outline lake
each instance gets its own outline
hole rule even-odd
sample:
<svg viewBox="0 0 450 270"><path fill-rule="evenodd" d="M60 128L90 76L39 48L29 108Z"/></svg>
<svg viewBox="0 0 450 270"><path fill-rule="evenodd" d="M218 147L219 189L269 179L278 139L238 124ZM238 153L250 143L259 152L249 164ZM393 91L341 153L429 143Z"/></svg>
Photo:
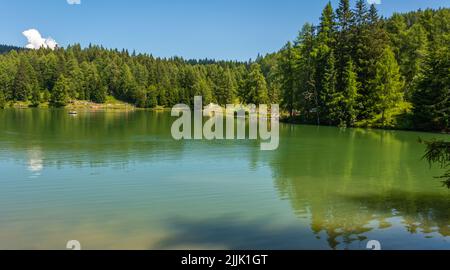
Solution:
<svg viewBox="0 0 450 270"><path fill-rule="evenodd" d="M450 192L435 178L444 172L438 168L432 168L423 160L424 146L418 143L418 139L449 138L445 135L413 132L334 128L280 124L280 148L275 151L261 151L259 141L174 141L169 132L174 119L166 112L137 111L133 112L87 112L72 116L63 110L26 109L20 110L0 110L0 249L64 249L68 240L80 240L83 249L365 249L368 240L380 240L383 249L450 249Z"/></svg>

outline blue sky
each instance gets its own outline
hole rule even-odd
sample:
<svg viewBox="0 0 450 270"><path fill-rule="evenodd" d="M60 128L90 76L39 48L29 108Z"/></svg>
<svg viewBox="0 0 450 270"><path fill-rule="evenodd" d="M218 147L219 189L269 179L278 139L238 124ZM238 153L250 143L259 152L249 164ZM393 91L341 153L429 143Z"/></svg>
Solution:
<svg viewBox="0 0 450 270"><path fill-rule="evenodd" d="M305 22L317 22L322 9L329 0L270 0L153 0L149 1L139 0L81 0L81 4L68 5L67 0L0 0L0 43L24 46L28 43L22 32L32 28L36 29L45 37L52 37L62 46L80 42L84 47L90 43L103 45L109 48L125 48L139 52L151 53L156 56L167 57L176 55L188 58L208 58L246 60L254 57L259 53L263 54L278 50L289 40L294 39L298 31ZM377 6L383 16L388 16L397 11L401 12L430 7L450 7L450 0L382 0L381 4ZM333 4L336 8L338 0L333 0Z"/></svg>

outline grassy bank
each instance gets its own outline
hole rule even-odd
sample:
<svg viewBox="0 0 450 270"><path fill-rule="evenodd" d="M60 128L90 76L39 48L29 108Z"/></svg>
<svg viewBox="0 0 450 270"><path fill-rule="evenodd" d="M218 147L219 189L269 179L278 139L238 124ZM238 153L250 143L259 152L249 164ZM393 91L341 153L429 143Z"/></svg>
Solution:
<svg viewBox="0 0 450 270"><path fill-rule="evenodd" d="M78 111L79 110L87 111L110 110L127 111L136 110L136 107L132 104L120 101L111 96L108 96L105 103L95 103L90 101L80 100L71 100L64 108L68 110ZM18 109L35 108L51 108L52 106L47 102L42 102L37 106L33 106L31 102L27 101L17 101L8 103L6 107L14 108Z"/></svg>

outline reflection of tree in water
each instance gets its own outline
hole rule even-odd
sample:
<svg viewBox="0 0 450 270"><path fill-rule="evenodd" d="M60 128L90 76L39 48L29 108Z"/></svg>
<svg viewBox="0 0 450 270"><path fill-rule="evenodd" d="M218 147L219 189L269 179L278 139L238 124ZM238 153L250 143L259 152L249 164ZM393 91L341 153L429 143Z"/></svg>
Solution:
<svg viewBox="0 0 450 270"><path fill-rule="evenodd" d="M88 164L92 166L121 163L132 160L146 160L163 155L179 155L183 150L183 144L174 144L170 132L172 120L170 114L145 111L115 112L81 112L75 117L68 115L67 111L61 110L38 110L5 110L0 113L0 141L5 149L10 149L13 153L29 152L29 149L40 149L42 158L46 165L52 164L61 165L66 163L77 166ZM60 158L62 154L65 158Z"/></svg>
<svg viewBox="0 0 450 270"><path fill-rule="evenodd" d="M374 210L382 213L386 217L392 217L399 216L403 217L403 223L408 232L413 234L421 232L427 234L436 232L443 236L450 236L450 196L445 192L441 194L417 192L393 191L387 194L357 195L344 196L343 199L353 202L369 210Z"/></svg>
<svg viewBox="0 0 450 270"><path fill-rule="evenodd" d="M410 233L419 232L426 234L436 232L443 236L449 236L449 220L450 198L447 193L431 192L427 194L414 192L418 190L435 190L434 182L428 181L430 173L426 165L420 164L421 148L409 145L418 138L400 138L407 135L394 132L354 130L338 131L333 128L320 128L310 127L302 127L295 129L281 130L283 140L279 150L271 165L274 172L275 184L283 198L289 199L296 213L311 220L311 228L318 239L322 239L324 233L330 248L350 248L350 243L367 240L365 233L377 229L384 229L392 227L388 219L400 216L405 227Z"/></svg>

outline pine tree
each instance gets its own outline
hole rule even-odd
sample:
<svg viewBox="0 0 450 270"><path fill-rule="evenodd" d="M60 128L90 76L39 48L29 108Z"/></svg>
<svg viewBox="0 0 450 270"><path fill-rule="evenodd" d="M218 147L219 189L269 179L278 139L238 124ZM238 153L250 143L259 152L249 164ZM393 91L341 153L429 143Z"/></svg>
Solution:
<svg viewBox="0 0 450 270"><path fill-rule="evenodd" d="M347 65L352 58L351 56L352 52L352 33L351 29L354 21L354 15L350 7L349 0L340 0L338 9L336 9L338 30L335 53L336 61L337 76L338 80L337 85L339 91L343 91L345 74L344 73Z"/></svg>
<svg viewBox="0 0 450 270"><path fill-rule="evenodd" d="M99 103L104 103L106 100L107 93L107 89L105 85L103 85L99 73L95 64L90 64L84 75L85 77L85 89L86 93L88 93L85 98L94 102Z"/></svg>
<svg viewBox="0 0 450 270"><path fill-rule="evenodd" d="M389 40L385 29L382 22L379 17L375 5L371 5L368 15L368 20L367 31L361 31L360 36L356 35L355 38L356 48L359 48L355 53L355 59L358 76L358 80L360 83L360 89L359 102L362 107L357 118L366 120L375 118L379 112L376 96L377 96L377 90L375 86L372 82L375 80L377 64L382 56L384 55L384 51L389 47ZM361 26L357 26L359 29Z"/></svg>
<svg viewBox="0 0 450 270"><path fill-rule="evenodd" d="M281 79L282 103L283 107L288 111L291 118L293 117L295 107L297 102L296 98L297 94L295 78L295 64L297 60L296 53L295 49L292 46L291 42L288 42L283 49L281 53L280 67Z"/></svg>
<svg viewBox="0 0 450 270"><path fill-rule="evenodd" d="M221 105L231 104L234 103L235 93L236 93L235 86L232 75L229 69L224 69L221 67L219 67L216 74L213 75L214 87L214 92L216 101Z"/></svg>
<svg viewBox="0 0 450 270"><path fill-rule="evenodd" d="M67 105L68 101L68 93L69 83L67 79L66 79L64 75L60 75L60 76L56 82L51 94L50 104L55 107L63 107Z"/></svg>
<svg viewBox="0 0 450 270"><path fill-rule="evenodd" d="M40 90L38 85L37 84L33 87L32 91L31 102L31 106L34 107L38 107L40 105L41 101L41 95Z"/></svg>
<svg viewBox="0 0 450 270"><path fill-rule="evenodd" d="M343 106L342 108L345 113L344 119L341 119L341 125L354 126L358 113L358 105L357 103L359 84L357 80L357 75L354 66L353 61L350 59L347 64L344 73L343 84L344 82L343 89Z"/></svg>
<svg viewBox="0 0 450 270"><path fill-rule="evenodd" d="M67 77L71 79L71 84L69 88L68 94L70 98L75 99L77 99L85 95L81 93L84 92L84 86L83 84L85 80L84 75L82 71L79 66L78 62L72 52L68 58L67 69L66 67L67 73Z"/></svg>
<svg viewBox="0 0 450 270"><path fill-rule="evenodd" d="M422 130L447 131L450 129L450 78L449 74L450 66L450 49L447 47L435 48L430 53L426 60L425 65L418 81L416 89L413 95L414 111L414 122L415 128Z"/></svg>
<svg viewBox="0 0 450 270"><path fill-rule="evenodd" d="M30 95L32 90L37 83L35 71L29 62L27 58L22 57L19 64L18 69L13 85L13 96L14 100L19 101L24 101L28 100L28 96Z"/></svg>
<svg viewBox="0 0 450 270"><path fill-rule="evenodd" d="M317 54L315 50L316 44L315 27L310 24L305 24L302 29L296 41L296 44L300 55L296 64L296 70L298 82L298 106L302 113L303 120L307 122L315 122L320 125L320 118L319 97L317 75Z"/></svg>
<svg viewBox="0 0 450 270"><path fill-rule="evenodd" d="M138 86L136 94L134 100L135 98L135 105L139 108L146 108L147 106L147 96L146 89L140 86Z"/></svg>
<svg viewBox="0 0 450 270"><path fill-rule="evenodd" d="M381 125L384 127L390 124L390 110L398 106L403 99L403 81L401 76L399 67L395 58L395 55L389 47L385 49L381 58L376 65L376 73L374 81L372 83L375 90L377 107L379 112L381 113Z"/></svg>
<svg viewBox="0 0 450 270"><path fill-rule="evenodd" d="M322 43L326 46L331 47L335 45L336 31L336 24L335 20L336 16L330 1L328 3L322 12L321 20L319 30L318 38L320 43Z"/></svg>
<svg viewBox="0 0 450 270"><path fill-rule="evenodd" d="M336 124L336 120L330 115L332 115L331 111L334 103L337 103L333 99L336 93L336 80L335 60L333 51L332 50L327 58L325 65L323 69L323 74L321 84L320 98L321 102L322 110L322 117L329 125Z"/></svg>
<svg viewBox="0 0 450 270"><path fill-rule="evenodd" d="M195 82L194 87L194 91L196 96L202 96L204 105L205 104L209 104L213 102L212 95L212 89L210 85L204 78L200 78Z"/></svg>
<svg viewBox="0 0 450 270"><path fill-rule="evenodd" d="M401 71L405 78L406 83L405 90L406 99L410 100L414 91L414 87L424 66L425 59L429 49L428 46L428 39L426 31L422 25L418 24L414 24L411 28L406 31L404 41L405 39L405 44L401 47L400 52L400 65Z"/></svg>
<svg viewBox="0 0 450 270"><path fill-rule="evenodd" d="M158 104L157 97L158 93L157 88L155 85L152 85L147 88L147 102L146 107L151 108L153 108L157 106Z"/></svg>
<svg viewBox="0 0 450 270"><path fill-rule="evenodd" d="M119 82L118 86L117 93L115 93L118 98L125 101L132 101L132 95L136 90L137 85L136 84L135 79L132 73L130 68L127 64L123 64L121 68Z"/></svg>
<svg viewBox="0 0 450 270"><path fill-rule="evenodd" d="M44 84L43 87L47 89L53 89L54 85L59 77L60 73L58 71L58 60L55 54L55 52L51 51L45 58L42 77L43 77Z"/></svg>
<svg viewBox="0 0 450 270"><path fill-rule="evenodd" d="M14 62L5 60L6 61L0 61L0 92L2 92L4 96L5 100L11 100L12 98L12 88L15 77L15 64Z"/></svg>
<svg viewBox="0 0 450 270"><path fill-rule="evenodd" d="M361 92L366 94L369 82L372 78L370 72L371 66L371 62L374 56L370 52L374 50L371 43L372 42L371 35L371 27L369 23L369 11L365 0L358 0L356 4L356 8L354 12L354 17L355 19L353 32L352 37L352 58L354 61L356 71L358 75L358 80L361 85Z"/></svg>
<svg viewBox="0 0 450 270"><path fill-rule="evenodd" d="M315 45L316 60L316 82L319 102L318 104L320 119L331 125L328 108L330 100L335 91L336 83L336 76L334 50L336 33L336 25L334 12L330 2L329 2L324 9L322 13L320 26L317 37L317 41Z"/></svg>
<svg viewBox="0 0 450 270"><path fill-rule="evenodd" d="M260 64L255 63L251 65L246 84L247 86L247 90L248 94L247 99L247 103L256 105L263 104L268 104L268 93L267 84L261 70Z"/></svg>

